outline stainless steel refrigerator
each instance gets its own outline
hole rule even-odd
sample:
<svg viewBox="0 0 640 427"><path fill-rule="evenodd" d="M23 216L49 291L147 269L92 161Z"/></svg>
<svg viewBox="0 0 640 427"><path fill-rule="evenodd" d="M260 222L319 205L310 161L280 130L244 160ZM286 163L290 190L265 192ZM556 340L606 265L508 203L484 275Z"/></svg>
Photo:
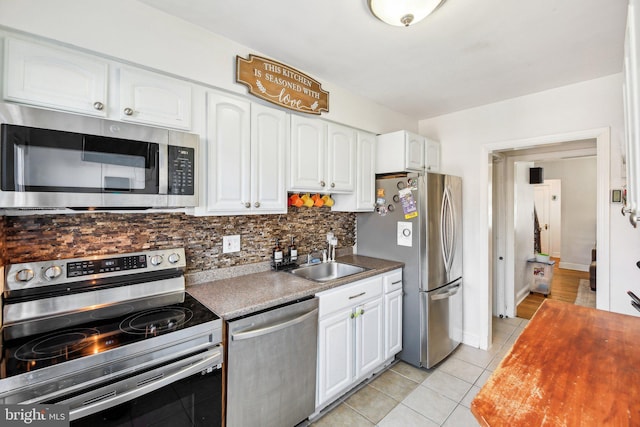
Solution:
<svg viewBox="0 0 640 427"><path fill-rule="evenodd" d="M405 262L403 277L403 348L399 358L413 365L431 368L452 352L462 340L462 232L461 225L462 203L462 183L459 177L433 173L421 174L399 174L376 180L376 210L371 213L358 213L357 218L357 254Z"/></svg>

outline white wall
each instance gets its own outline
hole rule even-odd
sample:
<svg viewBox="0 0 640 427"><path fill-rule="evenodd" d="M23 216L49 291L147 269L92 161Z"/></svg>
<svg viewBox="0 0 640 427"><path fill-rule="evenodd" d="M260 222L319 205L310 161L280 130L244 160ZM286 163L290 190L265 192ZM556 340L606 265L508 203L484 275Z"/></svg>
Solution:
<svg viewBox="0 0 640 427"><path fill-rule="evenodd" d="M442 145L442 171L463 177L463 200L464 266L465 288L464 292L465 342L483 347L488 346L491 294L489 278L490 266L486 247L489 219L486 212L479 212L478 207L485 206L488 192L486 172L488 159L484 155L487 146L503 142L539 138L550 135L567 134L610 126L611 186L619 189L623 181L621 177L621 151L623 136L622 74L617 74L597 79L420 121L420 133L440 141ZM640 292L640 271L634 264L640 257L640 230L635 230L628 226L628 220L620 215L620 205L611 205L609 209L610 251L611 261L609 279L611 290L608 300L612 311L634 314L624 291L630 286Z"/></svg>
<svg viewBox="0 0 640 427"><path fill-rule="evenodd" d="M0 0L0 26L10 30L17 30L111 57L192 80L196 82L241 94L246 94L246 87L235 82L235 55L245 57L250 53L261 55L261 53L133 0L57 0L53 1L31 0ZM385 108L329 82L321 82L324 89L330 91L330 113L322 114L324 118L375 133L382 133L402 129L417 131L418 124L416 120ZM297 64L286 64L295 68Z"/></svg>
<svg viewBox="0 0 640 427"><path fill-rule="evenodd" d="M570 268L587 271L591 261L591 250L596 244L596 224L597 218L596 191L597 183L595 158L576 158L557 161L535 162L536 166L543 167L545 180L550 179L561 179L562 200L561 205L561 256L560 268Z"/></svg>

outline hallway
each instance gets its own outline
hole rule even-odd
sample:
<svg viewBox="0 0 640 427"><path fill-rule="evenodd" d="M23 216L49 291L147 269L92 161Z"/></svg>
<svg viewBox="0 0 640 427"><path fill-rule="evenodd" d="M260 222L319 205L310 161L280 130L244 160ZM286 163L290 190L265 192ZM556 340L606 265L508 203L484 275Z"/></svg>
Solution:
<svg viewBox="0 0 640 427"><path fill-rule="evenodd" d="M578 291L578 287L581 279L589 280L589 273L580 271L564 269L559 268L560 258L552 258L556 263L554 267L554 272L551 287L551 292L547 298L573 303L575 302ZM530 319L545 299L544 295L536 293L530 293L517 307L516 313L518 318Z"/></svg>

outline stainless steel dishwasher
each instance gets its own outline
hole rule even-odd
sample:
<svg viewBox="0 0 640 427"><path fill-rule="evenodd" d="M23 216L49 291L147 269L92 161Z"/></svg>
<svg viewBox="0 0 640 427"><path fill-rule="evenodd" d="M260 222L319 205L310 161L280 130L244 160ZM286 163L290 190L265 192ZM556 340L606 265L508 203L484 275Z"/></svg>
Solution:
<svg viewBox="0 0 640 427"><path fill-rule="evenodd" d="M318 310L318 298L311 298L228 322L227 402L226 423L228 427L260 426L265 427L292 427L304 420L315 411Z"/></svg>

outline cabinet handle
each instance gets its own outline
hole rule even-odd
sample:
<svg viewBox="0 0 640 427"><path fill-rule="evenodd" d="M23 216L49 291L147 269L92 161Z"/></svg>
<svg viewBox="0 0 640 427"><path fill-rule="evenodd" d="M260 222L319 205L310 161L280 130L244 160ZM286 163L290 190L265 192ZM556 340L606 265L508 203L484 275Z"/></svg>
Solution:
<svg viewBox="0 0 640 427"><path fill-rule="evenodd" d="M348 299L352 299L357 298L366 294L366 292L362 292L359 294L348 297L350 298Z"/></svg>
<svg viewBox="0 0 640 427"><path fill-rule="evenodd" d="M331 184L331 188L335 188L335 183L332 182Z"/></svg>
<svg viewBox="0 0 640 427"><path fill-rule="evenodd" d="M362 309L361 308L360 315L362 315L366 312L364 311L366 310Z"/></svg>
<svg viewBox="0 0 640 427"><path fill-rule="evenodd" d="M352 312L350 315L350 318L353 319L356 317L356 314Z"/></svg>
<svg viewBox="0 0 640 427"><path fill-rule="evenodd" d="M393 282L392 281L392 285L398 284L402 282L402 280L397 281Z"/></svg>
<svg viewBox="0 0 640 427"><path fill-rule="evenodd" d="M320 185L321 187L325 187L326 185L327 184L323 181L320 181Z"/></svg>
<svg viewBox="0 0 640 427"><path fill-rule="evenodd" d="M97 111L102 111L104 108L104 104L102 102L96 101L98 102L94 102L93 105L94 109L99 110Z"/></svg>
<svg viewBox="0 0 640 427"><path fill-rule="evenodd" d="M250 202L247 202L244 204L245 208L250 208L251 206Z"/></svg>
<svg viewBox="0 0 640 427"><path fill-rule="evenodd" d="M124 114L128 116L132 116L134 112L133 109L127 107L127 108L124 109Z"/></svg>
<svg viewBox="0 0 640 427"><path fill-rule="evenodd" d="M258 208L260 207L260 202L255 202L254 205L257 209Z"/></svg>

